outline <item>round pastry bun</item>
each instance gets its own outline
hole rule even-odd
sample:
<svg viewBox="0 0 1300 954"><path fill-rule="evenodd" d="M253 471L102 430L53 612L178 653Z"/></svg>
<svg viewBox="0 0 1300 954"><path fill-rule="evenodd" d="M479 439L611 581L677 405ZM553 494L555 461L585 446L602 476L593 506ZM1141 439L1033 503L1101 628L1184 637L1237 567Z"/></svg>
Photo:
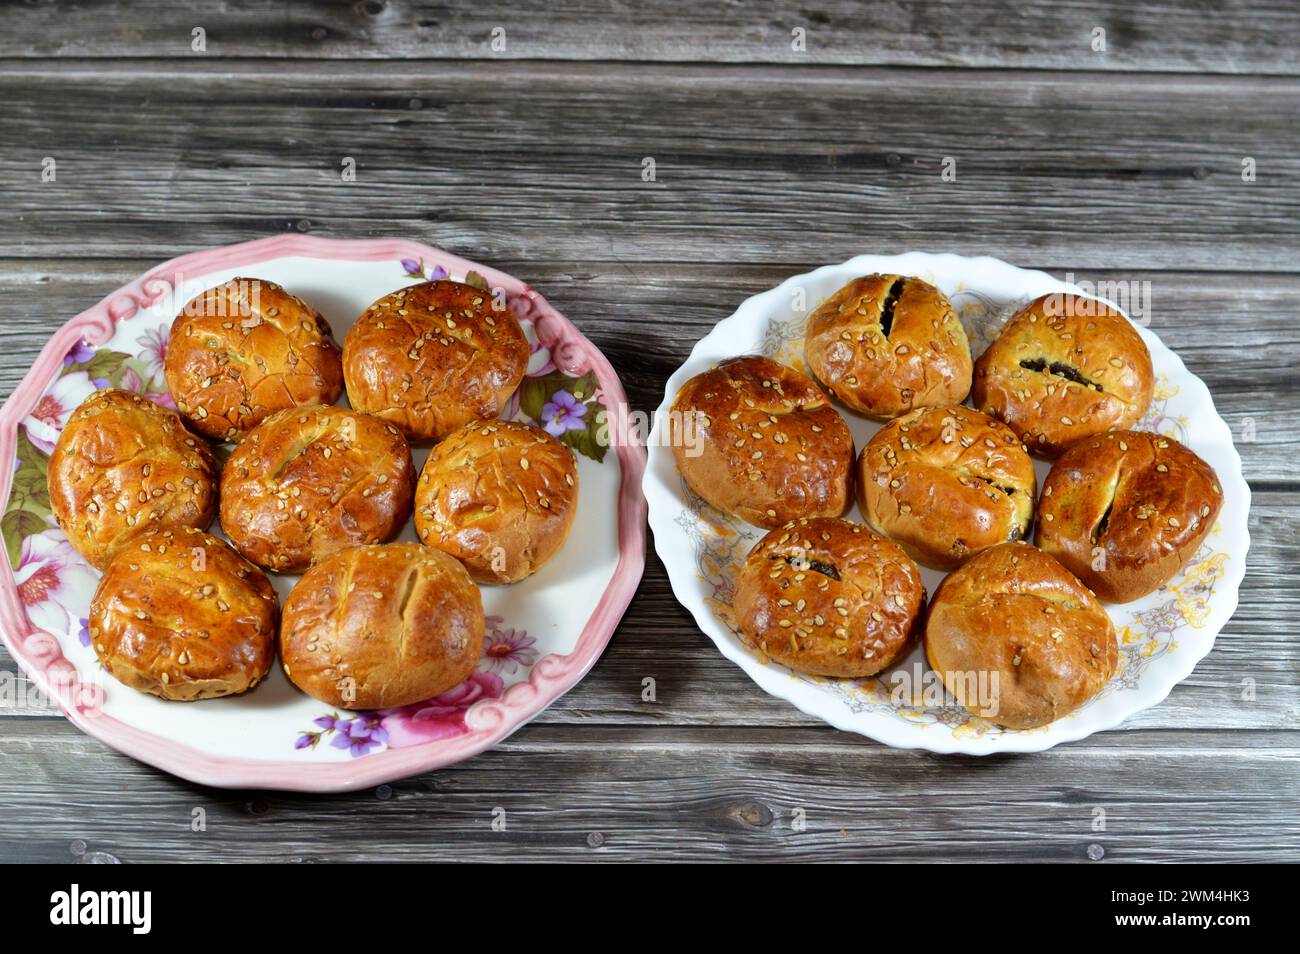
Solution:
<svg viewBox="0 0 1300 954"><path fill-rule="evenodd" d="M977 552L1002 542L1026 538L1032 521L1037 490L1033 462L1014 432L1003 423L963 406L920 408L883 426L865 446L858 462L857 493L864 520L873 530L890 538L922 565L950 571Z"/></svg>
<svg viewBox="0 0 1300 954"><path fill-rule="evenodd" d="M176 414L135 393L114 388L93 393L73 412L59 437L48 464L47 477L52 513L73 547L101 571L126 539L148 527L207 529L217 510L216 462L208 444L188 431Z"/></svg>
<svg viewBox="0 0 1300 954"><path fill-rule="evenodd" d="M316 309L275 283L264 279L236 278L193 297L173 322L163 366L167 385L180 413L195 430L211 439L235 442L269 415L287 407L334 403L343 389L340 353L328 324Z"/></svg>
<svg viewBox="0 0 1300 954"><path fill-rule="evenodd" d="M525 422L495 420L474 422L454 431L431 450L416 489L415 528L420 541L459 558L475 581L492 584L514 583L536 572L563 546L575 517L578 495L578 472L571 449L541 429Z"/></svg>
<svg viewBox="0 0 1300 954"><path fill-rule="evenodd" d="M270 570L295 573L345 547L386 541L398 533L410 512L415 477L410 448L398 428L375 417L340 407L320 405L282 410L262 421L233 451L222 472L220 512L222 528L243 556Z"/></svg>
<svg viewBox="0 0 1300 954"><path fill-rule="evenodd" d="M1178 572L1197 551L1216 521L1223 503L1222 487L1212 467L1177 440L1148 432L1117 431L1074 443L1056 462L1044 484L1036 542L1107 602L1128 603L1157 589Z"/></svg>
<svg viewBox="0 0 1300 954"><path fill-rule="evenodd" d="M747 643L778 663L807 674L836 677L863 677L891 668L909 651L919 630L925 594L918 568L898 546L861 525L843 519L822 517L792 521L767 533L752 549L738 575L733 602L736 621Z"/></svg>
<svg viewBox="0 0 1300 954"><path fill-rule="evenodd" d="M266 576L218 538L195 528L181 527L170 529L149 528L128 541L109 563L90 605L88 625L92 646L105 670L129 687L173 701L190 701L237 694L253 688L265 677L273 663L278 606L274 591Z"/></svg>
<svg viewBox="0 0 1300 954"><path fill-rule="evenodd" d="M1129 428L1145 414L1152 399L1154 376L1150 354L1142 338L1126 317L1098 300L1055 292L1028 303L1010 319L997 338L976 362L971 401L977 409L1008 423L1034 455L1055 459L1072 443L1105 431Z"/></svg>
<svg viewBox="0 0 1300 954"><path fill-rule="evenodd" d="M1112 676L1118 663L1118 645L1112 621L1094 595L1051 556L1021 541L987 548L945 578L931 601L925 625L925 648L930 667L939 674L946 689L966 708L996 724L1013 729L1028 729L1050 724L1092 699Z"/></svg>
<svg viewBox="0 0 1300 954"><path fill-rule="evenodd" d="M669 417L670 442L679 471L690 488L712 506L763 528L775 528L795 519L842 515L849 501L854 442L847 425L814 382L801 372L762 356L752 355L729 359L687 381L676 396Z"/></svg>
<svg viewBox="0 0 1300 954"><path fill-rule="evenodd" d="M329 705L345 709L381 709L398 707L426 700L458 685L471 675L481 657L485 620L479 591L460 562L438 550L411 542L350 548L328 557L303 574L285 602L279 642L280 656L286 676L303 692Z"/></svg>
<svg viewBox="0 0 1300 954"><path fill-rule="evenodd" d="M380 417L398 426L413 443L437 442L457 428L475 420L497 418L524 377L531 351L519 323L508 308L495 309L493 295L474 286L455 281L437 280L400 289L371 304L346 334L343 350L343 368L350 405L354 408Z"/></svg>
<svg viewBox="0 0 1300 954"><path fill-rule="evenodd" d="M851 409L877 419L891 419L921 407L962 403L971 387L972 362L968 338L949 300L938 288L916 277L875 274L853 279L823 303L809 317L803 351L810 371L834 396Z"/></svg>

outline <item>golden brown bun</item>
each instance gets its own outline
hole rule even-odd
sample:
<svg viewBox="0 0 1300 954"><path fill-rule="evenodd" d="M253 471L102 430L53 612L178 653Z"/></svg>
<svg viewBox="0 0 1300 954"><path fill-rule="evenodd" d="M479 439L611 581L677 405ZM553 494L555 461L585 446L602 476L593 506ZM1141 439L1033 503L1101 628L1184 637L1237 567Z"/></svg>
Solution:
<svg viewBox="0 0 1300 954"><path fill-rule="evenodd" d="M279 602L267 577L218 538L191 527L148 530L133 537L110 562L91 603L88 625L91 642L103 667L126 686L170 700L187 701L237 694L253 688L266 676L273 661Z"/></svg>
<svg viewBox="0 0 1300 954"><path fill-rule="evenodd" d="M329 325L316 309L275 283L260 279L236 278L192 298L174 321L163 367L167 384L181 414L197 431L215 440L236 441L270 414L292 406L334 403L343 388L340 355Z"/></svg>
<svg viewBox="0 0 1300 954"><path fill-rule="evenodd" d="M392 422L414 442L439 441L456 428L475 420L496 418L523 378L531 351L519 323L509 309L493 310L493 295L474 286L441 279L401 289L374 302L349 330L344 342L343 363L349 401L353 407Z"/></svg>
<svg viewBox="0 0 1300 954"><path fill-rule="evenodd" d="M234 449L224 468L221 481L221 525L241 554L268 569L284 572L300 571L341 548L387 541L399 531L410 512L415 476L409 445L397 428L372 416L339 407L321 405L283 410L267 418Z"/></svg>
<svg viewBox="0 0 1300 954"><path fill-rule="evenodd" d="M857 493L864 520L871 528L898 543L916 561L935 569L952 570L976 552L1005 541L1025 538L1033 518L1036 483L1033 462L1010 427L963 406L918 409L883 426L864 448L858 464Z"/></svg>
<svg viewBox="0 0 1300 954"><path fill-rule="evenodd" d="M931 602L925 626L925 648L930 667L938 672L947 690L970 710L996 724L1016 729L1035 728L1063 717L1095 696L1115 671L1118 660L1118 644L1110 618L1092 593L1053 558L1024 542L1002 544L979 553L943 580Z"/></svg>
<svg viewBox="0 0 1300 954"><path fill-rule="evenodd" d="M1053 459L1075 441L1110 430L1129 428L1144 415L1151 402L1154 378L1149 350L1127 318L1097 300L1058 293L1041 297L1020 309L976 363L971 400L976 408L1009 424L1034 455Z"/></svg>
<svg viewBox="0 0 1300 954"><path fill-rule="evenodd" d="M418 481L416 496L415 527L421 541L457 557L479 583L513 583L534 573L564 545L577 509L578 475L573 453L560 441L529 423L496 420L475 422L458 429L433 448Z"/></svg>
<svg viewBox="0 0 1300 954"><path fill-rule="evenodd" d="M791 522L768 533L751 551L738 577L732 608L747 643L783 665L808 674L838 677L863 677L891 667L908 652L918 631L925 595L918 568L899 547L858 524L836 518L816 518Z"/></svg>
<svg viewBox="0 0 1300 954"><path fill-rule="evenodd" d="M1126 603L1152 592L1176 574L1195 553L1213 526L1223 504L1222 490L1215 472L1205 461L1176 440L1147 432L1117 431L1075 443L1057 460L1044 484L1036 542L1107 602Z"/></svg>
<svg viewBox="0 0 1300 954"><path fill-rule="evenodd" d="M874 274L852 280L814 311L809 320L805 340L805 359L814 376L848 407L877 419L891 419L919 407L962 403L971 388L972 362L968 338L947 297L935 287L916 277Z"/></svg>
<svg viewBox="0 0 1300 954"><path fill-rule="evenodd" d="M753 355L729 359L687 381L676 397L669 418L671 442L678 469L691 489L713 507L769 530L797 518L841 515L849 501L853 445L848 426L810 377L765 357Z"/></svg>
<svg viewBox="0 0 1300 954"><path fill-rule="evenodd" d="M69 418L49 461L47 474L52 513L72 545L96 568L102 570L126 538L148 527L207 529L217 511L216 463L208 444L188 431L176 414L133 392L111 389L92 393Z"/></svg>
<svg viewBox="0 0 1300 954"><path fill-rule="evenodd" d="M479 591L460 562L441 551L410 542L351 548L332 555L303 574L286 601L279 640L280 656L287 677L305 693L330 705L346 709L377 709L398 707L428 699L461 684L472 673L482 654L484 615Z"/></svg>

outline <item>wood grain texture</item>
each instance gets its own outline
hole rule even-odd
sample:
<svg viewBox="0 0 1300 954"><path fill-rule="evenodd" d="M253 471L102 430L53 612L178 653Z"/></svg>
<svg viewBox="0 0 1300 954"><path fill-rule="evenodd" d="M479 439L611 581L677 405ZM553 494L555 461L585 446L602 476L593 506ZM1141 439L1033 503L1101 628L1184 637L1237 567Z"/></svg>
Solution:
<svg viewBox="0 0 1300 954"><path fill-rule="evenodd" d="M368 0L359 2L218 0L197 10L163 0L47 1L12 5L0 41L0 57L193 57L192 30L204 28L207 58L245 57L608 60L1022 68L1078 70L1300 73L1300 57L1292 40L1300 29L1300 13L1293 4L1255 0L1169 4L1152 0L1032 1L1009 8L997 0L912 0L906 3L864 3L851 0L824 0L796 5L774 2L680 2L653 0L614 5L598 0L451 3ZM1095 49L1096 29L1104 30L1105 50ZM796 29L803 30L803 49L795 49Z"/></svg>
<svg viewBox="0 0 1300 954"><path fill-rule="evenodd" d="M356 861L508 860L799 860L1087 862L1089 846L1101 846L1106 862L1186 860L1205 862L1294 860L1300 847L1300 826L1289 798L1300 769L1300 732L1208 733L1182 731L1110 733L1034 756L945 757L885 747L823 727L752 730L704 728L534 726L478 758L441 772L347 795L314 796L214 791L180 783L122 756L107 754L65 722L3 719L0 723L0 859L159 861L167 860ZM505 830L492 830L493 817L504 819Z"/></svg>
<svg viewBox="0 0 1300 954"><path fill-rule="evenodd" d="M0 199L10 214L0 225L0 256L170 255L287 229L353 236L397 233L421 236L475 257L572 260L738 264L837 261L865 248L948 250L1062 267L1290 272L1300 251L1300 79L1031 74L1010 72L512 63L67 63L48 76L42 64L0 63L0 123L13 146L0 154ZM1242 182L1242 158L1256 160L1256 182ZM56 160L56 181L40 181L45 158ZM945 156L956 161L956 181L942 181ZM356 182L342 181L342 162L356 161ZM655 160L655 182L641 179L646 158Z"/></svg>
<svg viewBox="0 0 1300 954"><path fill-rule="evenodd" d="M834 730L761 691L696 629L651 551L643 584L603 658L575 689L497 749L456 767L350 795L306 796L203 790L109 751L34 698L0 706L0 861L324 860L1034 860L1087 863L1092 845L1109 861L1275 861L1300 859L1300 641L1300 422L1300 266L1300 54L1294 44L1300 9L1291 3L997 2L755 4L445 3L216 0L197 13L183 4L40 0L7 8L0 59L0 395L8 395L56 327L161 260L187 251L296 229L341 237L403 235L496 265L534 284L611 358L638 409L651 410L694 343L744 299L796 273L862 253L926 249L995 256L1077 279L1150 281L1154 329L1206 383L1234 433L1253 492L1250 553L1240 607L1208 655L1166 701L1110 732L1033 756L948 757L898 750ZM190 52L192 27L207 29L207 53ZM793 27L807 28L807 52L789 48ZM1090 48L1093 26L1106 28L1107 53ZM357 160L356 183L339 178L345 156ZM1242 182L1245 156L1256 159L1258 181ZM940 179L945 156L956 158L956 182ZM41 182L44 158L56 159L57 180ZM495 26L506 28L506 49L490 49ZM642 181L643 158L655 158L655 182ZM655 679L656 702L642 701L644 679ZM505 810L506 831L492 830L493 809ZM0 679L17 670L0 649Z"/></svg>

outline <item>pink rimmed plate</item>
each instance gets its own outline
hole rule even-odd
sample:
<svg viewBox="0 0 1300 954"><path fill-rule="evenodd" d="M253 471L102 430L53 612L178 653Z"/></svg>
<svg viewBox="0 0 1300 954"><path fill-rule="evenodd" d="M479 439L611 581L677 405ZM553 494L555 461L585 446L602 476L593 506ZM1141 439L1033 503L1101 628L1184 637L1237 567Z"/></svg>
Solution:
<svg viewBox="0 0 1300 954"><path fill-rule="evenodd" d="M852 278L876 272L918 276L941 288L953 301L978 357L1017 307L1043 294L1066 290L1097 297L1123 292L1149 317L1149 287L1139 283L1108 289L1083 288L991 258L914 252L895 256L865 255L794 277L746 301L703 338L669 381L649 439L650 455L644 483L656 549L666 567L675 595L726 657L736 663L764 690L831 724L896 747L978 755L1010 751L1039 751L1110 728L1162 700L1213 647L1215 636L1235 610L1249 543L1247 525L1250 495L1229 428L1216 411L1208 389L1149 328L1136 324L1151 353L1156 377L1155 397L1147 416L1135 427L1176 437L1215 467L1224 489L1224 509L1204 545L1183 570L1156 592L1130 604L1107 606L1121 642L1119 671L1093 701L1047 727L1022 731L1006 730L972 714L943 694L919 647L895 669L867 679L829 679L802 675L756 656L740 639L729 615L736 570L763 531L711 508L683 484L666 441L666 415L678 390L688 379L728 357L758 352L805 371L801 349L808 314ZM880 426L841 407L860 450ZM927 592L933 594L944 574L921 568ZM1035 461L1040 489L1049 464ZM856 506L846 516L861 520Z"/></svg>
<svg viewBox="0 0 1300 954"><path fill-rule="evenodd" d="M634 592L644 569L645 504L640 487L646 456L627 421L624 389L606 358L536 291L509 275L403 239L344 241L289 235L189 254L165 263L105 299L58 330L0 413L0 524L8 556L0 573L0 630L11 653L38 687L81 729L114 748L186 779L214 786L329 791L360 788L449 765L483 751L502 740L577 683L601 655ZM537 574L511 587L483 587L487 626L484 656L474 674L459 687L423 703L385 712L338 712L295 691L276 666L267 681L247 695L195 703L168 703L126 688L103 673L89 644L85 618L99 576L70 546L51 516L44 475L49 453L69 415L90 392L108 386L131 389L171 407L161 370L172 318L193 294L237 276L273 280L314 305L328 318L339 341L367 304L399 287L442 275L478 283L503 299L519 318L533 350L527 375L504 415L544 423L576 452L582 492L567 546ZM283 599L297 578L272 578ZM416 539L409 523L401 539ZM419 467L428 451L415 452Z"/></svg>

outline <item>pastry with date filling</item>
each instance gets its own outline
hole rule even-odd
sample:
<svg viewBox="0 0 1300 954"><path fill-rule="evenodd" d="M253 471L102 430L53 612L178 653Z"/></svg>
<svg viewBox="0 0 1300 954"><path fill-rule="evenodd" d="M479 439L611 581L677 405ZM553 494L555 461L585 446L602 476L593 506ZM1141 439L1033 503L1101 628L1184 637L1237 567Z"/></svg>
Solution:
<svg viewBox="0 0 1300 954"><path fill-rule="evenodd" d="M268 570L296 573L343 548L387 541L397 534L410 514L415 476L409 445L396 427L377 418L345 408L323 405L282 410L264 420L234 449L222 472L220 514L222 528L243 555Z"/></svg>
<svg viewBox="0 0 1300 954"><path fill-rule="evenodd" d="M961 404L971 387L972 363L968 338L948 298L936 287L916 277L874 274L850 281L814 311L809 320L805 340L805 360L816 379L849 408L877 419L891 419L923 406Z"/></svg>
<svg viewBox="0 0 1300 954"><path fill-rule="evenodd" d="M1130 428L1146 413L1152 398L1154 377L1150 353L1138 332L1126 317L1098 300L1055 292L1028 303L1010 319L997 338L975 363L972 402L977 409L1007 423L1036 457L1055 458L1076 441L1111 430Z"/></svg>
<svg viewBox="0 0 1300 954"><path fill-rule="evenodd" d="M135 393L118 389L108 389L91 394L73 413L59 436L46 471L52 512L71 545L100 571L128 538L147 528L209 527L217 510L217 463L207 442L187 430L178 415Z"/></svg>
<svg viewBox="0 0 1300 954"><path fill-rule="evenodd" d="M692 490L715 508L764 528L776 527L796 518L842 515L849 502L854 443L847 425L814 381L796 370L762 356L752 355L729 359L687 381L676 396L669 417L670 441L680 474Z"/></svg>
<svg viewBox="0 0 1300 954"><path fill-rule="evenodd" d="M473 285L447 280L437 280L400 289L372 303L346 334L343 350L343 367L349 402L355 409L375 415L399 427L413 443L434 443L470 421L497 418L525 375L531 353L520 324L508 307L497 308L493 294Z"/></svg>
<svg viewBox="0 0 1300 954"><path fill-rule="evenodd" d="M806 674L836 677L864 677L894 666L910 649L919 630L925 594L918 567L898 546L859 524L837 518L813 518L790 522L769 532L749 553L738 577L733 602L736 621L747 643L773 660Z"/></svg>
<svg viewBox="0 0 1300 954"><path fill-rule="evenodd" d="M288 407L333 403L342 391L343 380L339 350L329 325L315 308L275 283L264 279L236 278L193 297L174 320L163 366L167 385L179 411L193 429L214 440L238 442L244 434L271 414Z"/></svg>
<svg viewBox="0 0 1300 954"><path fill-rule="evenodd" d="M268 578L218 538L192 527L169 529L149 529L129 539L108 565L91 603L88 620L90 641L104 669L128 687L172 701L191 701L242 693L254 687L266 676L274 659L278 602Z"/></svg>
<svg viewBox="0 0 1300 954"><path fill-rule="evenodd" d="M1177 440L1152 433L1119 430L1074 444L1056 461L1044 484L1035 543L1062 563L1106 602L1127 603L1154 591L1176 574L1198 550L1215 523L1223 503L1222 487L1212 467Z"/></svg>
<svg viewBox="0 0 1300 954"><path fill-rule="evenodd" d="M1023 542L1008 542L981 552L945 578L932 598L925 625L925 651L931 668L938 673L946 689L966 708L998 725L1018 730L1044 726L1070 713L1094 697L1112 676L1118 661L1118 644L1112 621L1093 593L1051 556Z"/></svg>
<svg viewBox="0 0 1300 954"><path fill-rule="evenodd" d="M1033 519L1036 484L1033 462L1014 432L1003 423L963 406L921 408L884 425L864 447L858 463L857 495L864 518L869 527L895 541L914 559L926 566L949 571L980 550L1010 540L1024 539Z"/></svg>

